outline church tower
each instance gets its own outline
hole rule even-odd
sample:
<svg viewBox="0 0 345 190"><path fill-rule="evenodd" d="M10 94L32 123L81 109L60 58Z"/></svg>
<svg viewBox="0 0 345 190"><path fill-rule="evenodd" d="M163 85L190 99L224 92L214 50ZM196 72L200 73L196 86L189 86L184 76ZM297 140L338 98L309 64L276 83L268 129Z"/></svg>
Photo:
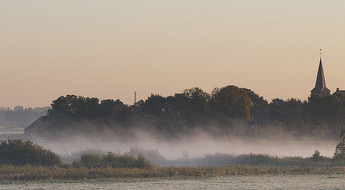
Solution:
<svg viewBox="0 0 345 190"><path fill-rule="evenodd" d="M320 61L317 76L315 87L315 88L311 90L311 94L315 94L320 96L323 97L329 95L330 95L330 91L326 86L325 78L323 69L321 55L320 57ZM320 50L320 56L321 54L321 48Z"/></svg>

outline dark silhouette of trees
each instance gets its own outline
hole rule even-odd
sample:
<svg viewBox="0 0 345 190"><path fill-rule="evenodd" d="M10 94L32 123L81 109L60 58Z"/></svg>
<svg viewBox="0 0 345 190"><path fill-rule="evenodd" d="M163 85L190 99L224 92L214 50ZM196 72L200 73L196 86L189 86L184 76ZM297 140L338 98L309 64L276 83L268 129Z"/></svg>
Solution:
<svg viewBox="0 0 345 190"><path fill-rule="evenodd" d="M249 89L229 85L221 88L215 88L211 94L208 93L197 87L185 90L172 96L164 97L157 94L153 94L145 100L138 101L135 105L129 106L123 103L119 100L102 100L101 102L96 98L88 98L72 95L62 96L52 102L51 108L48 112L48 116L43 119L48 123L54 133L58 133L60 129L83 129L73 123L85 124L83 123L91 123L96 131L99 128L105 128L127 130L127 128L139 128L145 130L153 129L159 133L170 136L181 134L191 131L198 126L206 129L212 126L221 129L231 129L235 126L243 126L250 125L256 132L268 125L268 129L278 127L285 132L291 132L302 135L307 134L319 134L324 136L337 135L341 129L345 128L345 96L341 94L337 93L323 97L313 95L306 101L302 101L294 98L286 100L276 98L269 103L261 96ZM261 119L262 123L253 121L254 118L260 120L260 117L266 117ZM250 117L253 112L256 118ZM259 124L261 127L254 127ZM84 128L87 130L91 128Z"/></svg>
<svg viewBox="0 0 345 190"><path fill-rule="evenodd" d="M268 105L268 104L267 100L263 99L265 98L257 94L253 91L249 89L243 88L241 89L245 92L252 102L252 106L257 107L267 107Z"/></svg>
<svg viewBox="0 0 345 190"><path fill-rule="evenodd" d="M317 95L313 95L309 98L309 102L310 118L312 122L313 120L313 124L319 125L326 124L334 125L338 124L344 120L344 104L344 100L343 95L339 94L332 94L334 95L329 95L325 97L315 96Z"/></svg>
<svg viewBox="0 0 345 190"><path fill-rule="evenodd" d="M269 112L272 120L276 120L281 122L286 125L295 125L300 124L302 123L300 122L305 120L305 116L304 114L306 110L306 102L301 102L300 100L296 99L290 99L286 101L276 98L277 99L273 99L269 105Z"/></svg>
<svg viewBox="0 0 345 190"><path fill-rule="evenodd" d="M83 120L100 120L98 119L122 123L129 122L131 116L131 112L130 108L119 100L102 100L100 104L98 98L85 98L81 96L68 95L66 96L61 96L51 104L52 108L48 112L48 116L55 117L66 117L69 119L78 121Z"/></svg>
<svg viewBox="0 0 345 190"><path fill-rule="evenodd" d="M253 104L247 93L247 90L241 89L235 86L228 86L220 89L216 89L212 92L211 97L211 101L210 105L212 114L216 116L217 115L225 118L236 119L240 119L245 120L249 119L250 113L250 109Z"/></svg>
<svg viewBox="0 0 345 190"><path fill-rule="evenodd" d="M59 156L49 150L45 149L38 145L30 141L25 141L21 139L16 139L12 140L8 140L0 141L0 164L24 165L28 164L35 165L52 166L57 165L61 165L62 162Z"/></svg>
<svg viewBox="0 0 345 190"><path fill-rule="evenodd" d="M152 94L144 103L140 105L140 106L144 111L156 116L163 116L168 110L169 112L169 106L167 102L167 98L157 95Z"/></svg>
<svg viewBox="0 0 345 190"><path fill-rule="evenodd" d="M69 95L65 96L60 97L51 104L52 108L48 111L48 115L64 115L70 118L75 119L81 119L85 118L92 119L98 118L97 117L100 112L99 111L100 108L99 101L97 98L86 98L79 96L80 97L73 95Z"/></svg>

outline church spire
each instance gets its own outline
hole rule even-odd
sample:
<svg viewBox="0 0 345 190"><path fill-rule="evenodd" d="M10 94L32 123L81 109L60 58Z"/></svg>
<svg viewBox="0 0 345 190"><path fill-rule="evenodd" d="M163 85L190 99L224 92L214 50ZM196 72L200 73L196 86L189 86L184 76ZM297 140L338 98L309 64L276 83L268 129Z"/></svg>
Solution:
<svg viewBox="0 0 345 190"><path fill-rule="evenodd" d="M324 73L322 64L322 60L320 57L320 61L318 71L316 83L315 87L321 89L325 87L326 87L326 85Z"/></svg>
<svg viewBox="0 0 345 190"><path fill-rule="evenodd" d="M322 64L322 59L321 54L322 56L321 48L320 50L320 61L317 76L315 87L315 88L311 90L311 91L312 94L316 94L321 96L325 96L330 94L330 90L326 87L325 76L324 77L324 72Z"/></svg>

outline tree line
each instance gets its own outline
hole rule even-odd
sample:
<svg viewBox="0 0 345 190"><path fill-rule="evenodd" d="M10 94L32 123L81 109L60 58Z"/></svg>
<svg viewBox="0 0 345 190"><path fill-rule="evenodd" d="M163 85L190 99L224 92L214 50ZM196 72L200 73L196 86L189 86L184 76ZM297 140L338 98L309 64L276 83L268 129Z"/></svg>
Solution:
<svg viewBox="0 0 345 190"><path fill-rule="evenodd" d="M294 98L286 100L276 98L269 102L252 90L230 85L222 88L215 88L212 93L208 93L197 87L185 90L172 96L164 97L157 94L153 94L145 100L141 100L133 105L127 105L120 101L111 99L99 101L99 99L72 95L61 96L52 102L51 107L44 119L49 123L50 129L58 128L63 129L67 128L70 129L83 127L71 124L78 123L89 122L95 124L93 128L108 128L117 131L135 127L141 129L153 129L161 134L172 136L189 132L198 127L207 130L215 128L219 129L222 133L226 131L231 133L235 127L241 126L251 131L250 122L254 123L259 130L255 132L269 134L271 130L280 129L281 134L290 132L296 135L301 135L310 134L322 136L339 136L339 131L343 129L344 125L345 109L345 96L341 94L337 93L324 97L312 95L306 100L302 101ZM266 117L265 122L261 122L260 117ZM253 110L259 110L255 115Z"/></svg>

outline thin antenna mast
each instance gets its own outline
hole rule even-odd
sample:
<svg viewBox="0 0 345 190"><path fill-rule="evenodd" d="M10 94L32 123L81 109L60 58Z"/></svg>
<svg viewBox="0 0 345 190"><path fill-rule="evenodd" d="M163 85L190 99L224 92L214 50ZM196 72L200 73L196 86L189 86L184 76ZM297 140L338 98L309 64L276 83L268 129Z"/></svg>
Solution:
<svg viewBox="0 0 345 190"><path fill-rule="evenodd" d="M135 106L137 102L136 99L136 91L134 91L134 104Z"/></svg>

